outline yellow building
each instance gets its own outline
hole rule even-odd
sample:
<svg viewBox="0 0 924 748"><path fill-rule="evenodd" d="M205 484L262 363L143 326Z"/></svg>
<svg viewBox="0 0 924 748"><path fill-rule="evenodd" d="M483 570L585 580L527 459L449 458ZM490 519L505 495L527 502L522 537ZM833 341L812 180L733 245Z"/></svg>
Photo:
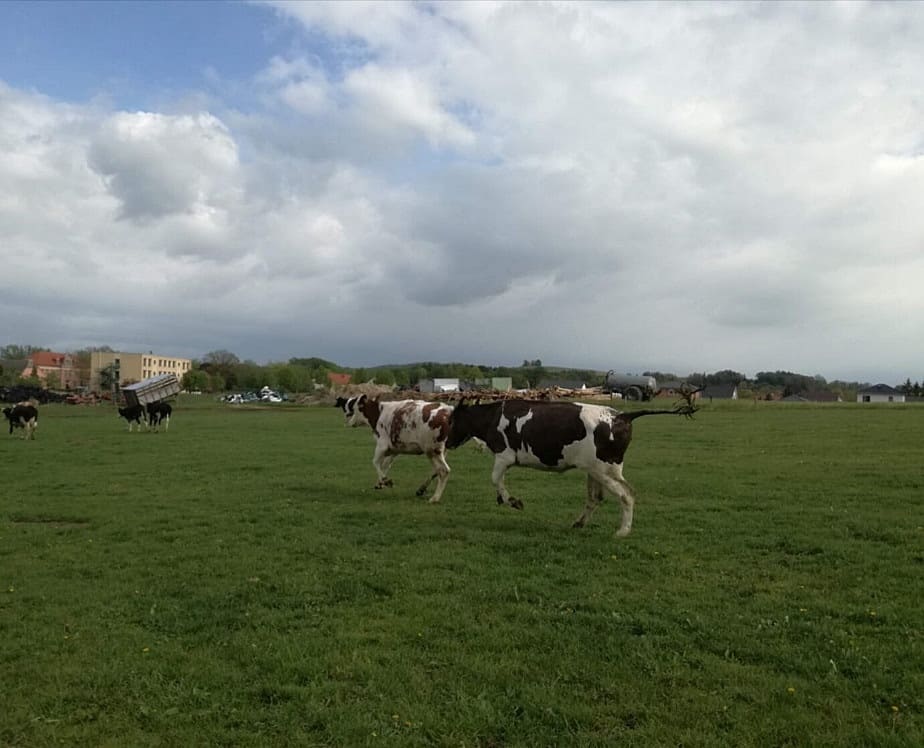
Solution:
<svg viewBox="0 0 924 748"><path fill-rule="evenodd" d="M158 375L173 373L180 379L193 367L190 359L165 356L151 352L144 353L111 352L95 351L90 354L90 390L95 391L101 390L102 370L111 367L120 387Z"/></svg>

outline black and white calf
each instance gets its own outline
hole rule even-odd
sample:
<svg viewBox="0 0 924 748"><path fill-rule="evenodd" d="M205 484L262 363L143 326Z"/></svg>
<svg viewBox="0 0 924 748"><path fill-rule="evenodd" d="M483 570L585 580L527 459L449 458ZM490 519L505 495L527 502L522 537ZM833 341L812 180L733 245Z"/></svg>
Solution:
<svg viewBox="0 0 924 748"><path fill-rule="evenodd" d="M129 433L133 428L133 424L137 424L140 433L142 425L147 426L145 415L145 410L143 406L138 404L118 408L119 416L127 420Z"/></svg>
<svg viewBox="0 0 924 748"><path fill-rule="evenodd" d="M160 423L164 425L164 430L168 431L170 419L172 412L172 406L166 402L155 402L153 403L148 403L146 407L147 417L149 428L155 431L159 430Z"/></svg>
<svg viewBox="0 0 924 748"><path fill-rule="evenodd" d="M21 428L24 430L23 439L35 439L35 431L38 421L38 413L37 408L31 405L23 404L18 404L14 406L4 408L2 412L9 422L9 434L13 433L14 428Z"/></svg>
<svg viewBox="0 0 924 748"><path fill-rule="evenodd" d="M433 467L433 474L416 490L416 495L423 496L431 481L436 477L437 485L429 501L433 503L439 502L448 481L450 469L445 459L445 446L449 433L449 423L452 407L444 404L414 400L384 402L362 395L350 398L337 398L336 405L345 413L346 425L355 427L367 424L372 428L376 442L373 461L378 477L375 489L393 486L392 481L387 474L396 456L400 454L427 455Z"/></svg>
<svg viewBox="0 0 924 748"><path fill-rule="evenodd" d="M631 488L623 476L623 460L632 437L632 422L639 417L656 414L692 415L695 409L690 403L671 410L643 410L623 413L605 406L565 402L506 400L484 404L458 403L452 414L448 448L455 448L472 438L481 438L495 456L492 479L497 492L497 502L522 510L522 502L510 495L504 483L504 474L512 465L561 472L574 468L582 469L587 475L587 500L584 510L574 523L574 527L582 527L602 500L605 490L618 497L623 508L618 537L626 536L631 530L635 497Z"/></svg>

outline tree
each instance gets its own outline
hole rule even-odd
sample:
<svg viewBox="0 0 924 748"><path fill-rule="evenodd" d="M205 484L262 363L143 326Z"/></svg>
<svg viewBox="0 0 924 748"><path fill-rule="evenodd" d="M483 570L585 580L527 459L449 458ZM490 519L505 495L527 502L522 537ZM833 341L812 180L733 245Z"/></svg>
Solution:
<svg viewBox="0 0 924 748"><path fill-rule="evenodd" d="M238 381L237 370L240 360L234 353L226 350L216 350L203 355L203 362L200 367L210 374L220 378L223 384L223 388L231 388L236 386ZM213 388L218 379L213 378L212 382Z"/></svg>
<svg viewBox="0 0 924 748"><path fill-rule="evenodd" d="M232 367L240 363L238 356L231 352L226 350L217 350L204 354L202 361L218 368Z"/></svg>
<svg viewBox="0 0 924 748"><path fill-rule="evenodd" d="M0 347L0 358L12 360L29 358L32 353L48 350L47 347L30 345L9 344L4 346Z"/></svg>
<svg viewBox="0 0 924 748"><path fill-rule="evenodd" d="M188 391L200 391L209 389L209 377L207 373L199 369L193 369L184 373L181 381L182 387Z"/></svg>

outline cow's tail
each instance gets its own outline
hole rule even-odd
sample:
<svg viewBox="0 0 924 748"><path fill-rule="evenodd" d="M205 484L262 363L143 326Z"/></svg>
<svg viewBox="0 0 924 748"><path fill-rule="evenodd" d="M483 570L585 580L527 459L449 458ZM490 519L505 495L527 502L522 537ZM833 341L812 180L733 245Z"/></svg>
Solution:
<svg viewBox="0 0 924 748"><path fill-rule="evenodd" d="M652 415L679 415L688 418L692 418L694 414L698 409L693 401L694 396L701 390L697 389L683 393L683 402L671 409L645 409L620 413L620 419L631 422L640 417Z"/></svg>

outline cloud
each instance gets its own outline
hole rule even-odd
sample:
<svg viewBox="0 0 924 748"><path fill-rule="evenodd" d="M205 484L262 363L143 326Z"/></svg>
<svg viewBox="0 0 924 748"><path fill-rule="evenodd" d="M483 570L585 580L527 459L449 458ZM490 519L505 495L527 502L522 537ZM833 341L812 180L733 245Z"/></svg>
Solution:
<svg viewBox="0 0 924 748"><path fill-rule="evenodd" d="M220 120L208 113L174 116L146 112L120 113L112 115L103 122L89 149L88 160L90 167L102 176L109 191L121 204L120 217L135 220L155 219L174 214L199 212L200 222L207 220L206 214L219 209L233 198L238 161L236 144Z"/></svg>
<svg viewBox="0 0 924 748"><path fill-rule="evenodd" d="M295 43L268 47L264 69L246 80L223 81L221 59L210 66L210 92L192 90L147 111L130 111L102 99L70 104L0 82L0 249L6 273L32 289L29 296L0 281L8 314L20 304L57 309L62 301L98 335L131 339L159 335L165 348L194 354L223 347L253 358L319 354L349 364L436 358L515 362L528 358L602 368L703 370L792 368L834 376L906 377L924 327L917 291L924 278L919 260L924 219L915 202L924 187L924 141L921 137L924 17L903 4L339 3L272 3L266 14L296 29ZM48 335L56 323L39 311L22 334Z"/></svg>

